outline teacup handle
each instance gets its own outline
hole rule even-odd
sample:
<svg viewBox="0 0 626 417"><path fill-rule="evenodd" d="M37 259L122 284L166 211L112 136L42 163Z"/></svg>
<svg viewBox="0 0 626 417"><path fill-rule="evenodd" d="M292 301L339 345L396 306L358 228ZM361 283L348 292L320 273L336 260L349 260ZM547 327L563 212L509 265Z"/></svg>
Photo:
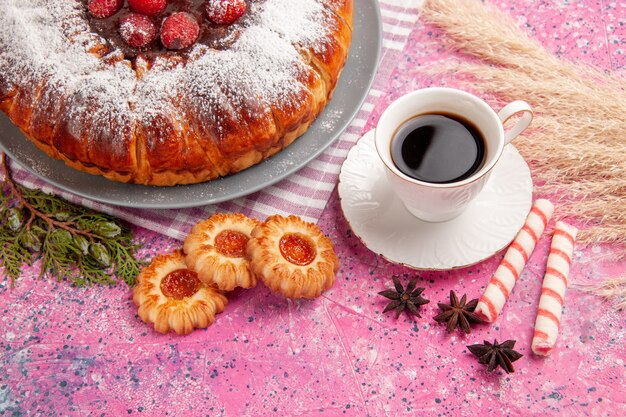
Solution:
<svg viewBox="0 0 626 417"><path fill-rule="evenodd" d="M518 100L510 103L499 111L498 115L503 125L509 119L516 114L522 112L524 113L516 125L506 132L504 138L505 145L509 143L526 129L530 124L533 118L533 111L530 105L526 101Z"/></svg>

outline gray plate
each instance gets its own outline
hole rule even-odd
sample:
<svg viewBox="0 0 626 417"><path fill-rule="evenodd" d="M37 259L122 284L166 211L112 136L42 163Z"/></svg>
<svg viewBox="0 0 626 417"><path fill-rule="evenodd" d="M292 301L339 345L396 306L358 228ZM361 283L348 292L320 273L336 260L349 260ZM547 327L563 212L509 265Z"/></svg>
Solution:
<svg viewBox="0 0 626 417"><path fill-rule="evenodd" d="M380 14L376 0L360 0L355 8L354 17L354 32L349 57L330 103L306 133L287 148L261 163L234 175L199 184L170 187L158 187L119 183L68 168L63 162L51 158L34 146L4 114L0 114L0 145L12 159L29 171L49 183L79 196L114 205L147 208L185 208L217 203L244 196L280 181L297 171L315 158L337 139L357 113L366 97L375 75L380 53L382 38L382 26Z"/></svg>

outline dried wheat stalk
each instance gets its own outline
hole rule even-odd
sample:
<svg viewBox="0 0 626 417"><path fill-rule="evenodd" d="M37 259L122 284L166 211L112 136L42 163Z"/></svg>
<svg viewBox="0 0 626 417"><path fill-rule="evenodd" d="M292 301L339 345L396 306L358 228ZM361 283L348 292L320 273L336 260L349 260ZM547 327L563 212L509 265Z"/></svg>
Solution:
<svg viewBox="0 0 626 417"><path fill-rule="evenodd" d="M538 192L558 196L558 212L564 217L571 217L583 223L584 228L579 235L581 241L587 243L596 242L626 244L626 115L625 80L588 67L561 61L524 33L509 16L476 0L426 0L422 17L442 30L450 46L477 59L477 63L458 64L445 70L461 75L478 91L487 94L495 94L505 102L521 98L529 102L536 112L533 128L514 143L530 164Z"/></svg>
<svg viewBox="0 0 626 417"><path fill-rule="evenodd" d="M609 279L601 283L588 285L577 285L577 287L583 290L602 297L604 300L612 304L616 310L621 311L626 310L626 277Z"/></svg>

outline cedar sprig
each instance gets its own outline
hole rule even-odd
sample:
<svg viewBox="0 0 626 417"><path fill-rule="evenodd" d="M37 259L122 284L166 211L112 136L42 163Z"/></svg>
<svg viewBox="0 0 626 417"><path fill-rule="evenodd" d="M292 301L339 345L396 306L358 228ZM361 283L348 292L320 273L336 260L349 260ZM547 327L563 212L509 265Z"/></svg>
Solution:
<svg viewBox="0 0 626 417"><path fill-rule="evenodd" d="M87 286L95 284L116 284L114 276L132 286L138 273L144 263L136 258L135 254L138 247L132 240L131 230L120 220L112 216L92 211L68 201L60 197L48 194L36 189L30 189L17 184L11 177L6 155L2 153L2 162L4 177L0 199L0 266L4 268L4 278L10 278L12 287L20 275L24 265L32 265L37 259L41 259L40 277L55 278L59 281L67 280L76 286Z"/></svg>

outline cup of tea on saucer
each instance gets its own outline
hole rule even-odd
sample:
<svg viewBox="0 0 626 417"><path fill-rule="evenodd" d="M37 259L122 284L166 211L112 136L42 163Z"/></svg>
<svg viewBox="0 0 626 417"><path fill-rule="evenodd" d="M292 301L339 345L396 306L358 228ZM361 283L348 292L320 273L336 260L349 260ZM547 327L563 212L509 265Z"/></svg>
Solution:
<svg viewBox="0 0 626 417"><path fill-rule="evenodd" d="M428 222L443 222L459 216L482 190L501 156L505 146L526 129L532 121L533 114L530 104L520 100L509 103L496 113L487 103L478 97L465 91L442 87L431 87L409 93L397 99L383 112L375 129L374 138L376 150L385 167L385 173L394 192L413 216ZM514 126L505 131L504 123L517 114L521 116Z"/></svg>

